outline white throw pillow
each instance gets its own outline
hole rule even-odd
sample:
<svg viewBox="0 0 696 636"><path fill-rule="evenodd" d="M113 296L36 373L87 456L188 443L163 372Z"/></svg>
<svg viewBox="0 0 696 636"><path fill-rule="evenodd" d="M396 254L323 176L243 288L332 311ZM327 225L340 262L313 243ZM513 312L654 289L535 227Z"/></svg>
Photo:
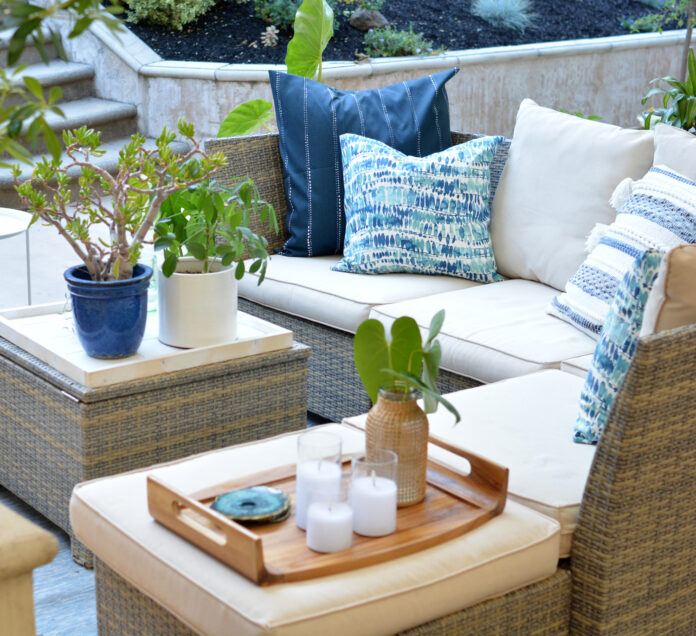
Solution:
<svg viewBox="0 0 696 636"><path fill-rule="evenodd" d="M619 211L615 222L606 230L580 267L567 282L565 292L556 297L546 311L572 324L589 335L598 338L607 317L611 303L624 276L642 253L651 248L665 253L679 244L696 244L696 182L664 166L654 166L644 177L633 184L631 194Z"/></svg>
<svg viewBox="0 0 696 636"><path fill-rule="evenodd" d="M696 136L682 129L660 123L655 126L654 133L654 165L664 165L695 181L696 181Z"/></svg>
<svg viewBox="0 0 696 636"><path fill-rule="evenodd" d="M539 106L532 100L526 98L520 106L508 158L492 207L491 234L498 271L505 276L539 281L561 290L583 261L585 240L596 223L611 223L616 215L608 201L618 183L627 177L638 179L648 171L653 161L653 132L649 131L625 129L609 124L585 119Z"/></svg>

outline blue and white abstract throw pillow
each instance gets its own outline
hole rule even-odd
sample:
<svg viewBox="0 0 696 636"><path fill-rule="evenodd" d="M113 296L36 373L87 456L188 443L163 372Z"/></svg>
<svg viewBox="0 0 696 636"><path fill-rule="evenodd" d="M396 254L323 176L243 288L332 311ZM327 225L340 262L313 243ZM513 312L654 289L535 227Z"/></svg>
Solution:
<svg viewBox="0 0 696 636"><path fill-rule="evenodd" d="M599 440L619 390L634 356L640 333L646 304L665 253L658 250L648 250L634 260L634 265L624 277L613 299L590 366L580 398L579 412L575 426L574 442L596 444Z"/></svg>
<svg viewBox="0 0 696 636"><path fill-rule="evenodd" d="M408 156L380 142L352 134L345 134L340 137L344 171L346 226L344 258L332 268L337 271L372 274L400 272L449 275L482 282L490 282L502 280L496 269L489 231L490 217L490 164L503 137L482 137L425 157Z"/></svg>
<svg viewBox="0 0 696 636"><path fill-rule="evenodd" d="M610 304L623 277L637 257L650 248L667 251L679 245L696 243L696 183L664 166L655 166L643 178L633 184L632 193L618 212L616 220L612 223L575 274L569 280L563 293L556 297L547 312L569 322L591 336L597 338L608 314Z"/></svg>

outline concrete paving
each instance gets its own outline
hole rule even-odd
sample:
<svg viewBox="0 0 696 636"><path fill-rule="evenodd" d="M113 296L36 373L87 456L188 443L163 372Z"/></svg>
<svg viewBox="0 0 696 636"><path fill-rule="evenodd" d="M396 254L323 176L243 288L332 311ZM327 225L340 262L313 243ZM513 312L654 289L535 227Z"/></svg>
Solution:
<svg viewBox="0 0 696 636"><path fill-rule="evenodd" d="M32 304L40 304L64 300L67 292L63 274L66 269L80 262L78 257L67 242L57 232L53 227L47 227L38 222L29 229L30 243L30 260L32 295ZM0 310L27 305L27 289L25 243L25 236L23 234L0 240ZM146 246L143 251L143 256L140 260L147 264L151 264L153 251L151 246Z"/></svg>

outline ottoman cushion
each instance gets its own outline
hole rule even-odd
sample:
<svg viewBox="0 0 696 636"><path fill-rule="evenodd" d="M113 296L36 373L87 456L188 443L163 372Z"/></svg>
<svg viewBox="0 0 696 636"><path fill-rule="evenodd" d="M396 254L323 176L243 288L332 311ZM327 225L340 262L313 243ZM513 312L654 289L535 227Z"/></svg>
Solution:
<svg viewBox="0 0 696 636"><path fill-rule="evenodd" d="M74 491L71 507L72 525L78 537L107 565L196 631L210 635L242 635L272 633L276 635L354 634L358 624L361 634L391 634L548 577L557 569L559 532L558 522L510 501L504 513L463 536L430 549L400 559L338 575L289 584L259 587L154 521L147 512L145 477L150 472L184 491L193 492L210 485L295 461L296 433L199 455L187 460L81 484ZM325 429L342 434L345 452L356 452L364 446L363 433L347 426L330 425Z"/></svg>
<svg viewBox="0 0 696 636"><path fill-rule="evenodd" d="M272 255L264 282L259 287L257 274L246 274L238 283L239 296L262 305L321 324L354 334L359 324L368 318L370 310L375 305L419 298L433 294L476 286L480 283L454 277L411 274L368 275L331 271L332 267L341 260L340 256L301 258Z"/></svg>
<svg viewBox="0 0 696 636"><path fill-rule="evenodd" d="M594 455L593 447L572 443L573 431L583 379L554 369L453 393L446 396L460 411L463 421L453 426L453 417L442 408L429 416L431 434L452 444L488 458L510 468L508 499L524 504L557 520L561 526L561 557L569 556L574 532L586 481ZM431 444L429 453L460 471L467 469L465 461ZM344 420L363 429L365 415Z"/></svg>

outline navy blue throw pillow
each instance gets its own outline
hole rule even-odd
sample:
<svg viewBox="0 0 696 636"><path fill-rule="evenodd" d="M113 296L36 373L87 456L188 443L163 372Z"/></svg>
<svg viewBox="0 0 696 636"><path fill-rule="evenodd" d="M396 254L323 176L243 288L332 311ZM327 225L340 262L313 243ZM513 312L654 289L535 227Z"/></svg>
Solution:
<svg viewBox="0 0 696 636"><path fill-rule="evenodd" d="M341 152L339 137L345 133L352 133L380 141L407 155L421 157L447 149L451 144L448 100L444 84L459 71L453 69L381 88L362 91L342 91L293 74L269 71L279 133L279 141L288 207L286 221L288 238L281 252L291 256L315 256L342 253L345 230Z"/></svg>

